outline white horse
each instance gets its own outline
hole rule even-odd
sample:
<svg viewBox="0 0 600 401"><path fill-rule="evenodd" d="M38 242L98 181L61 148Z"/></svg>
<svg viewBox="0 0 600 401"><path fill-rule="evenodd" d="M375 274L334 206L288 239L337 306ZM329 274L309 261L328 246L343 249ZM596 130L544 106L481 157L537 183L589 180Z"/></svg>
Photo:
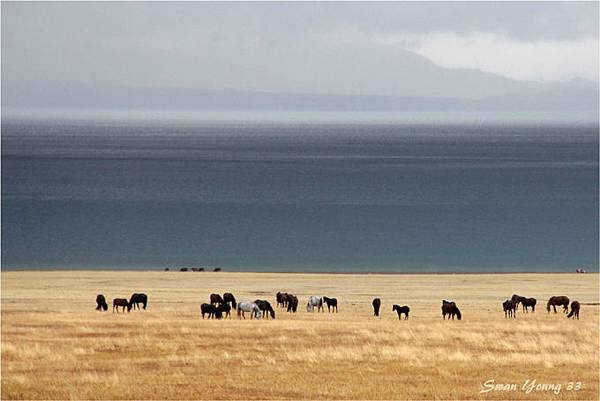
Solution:
<svg viewBox="0 0 600 401"><path fill-rule="evenodd" d="M245 320L245 312L247 312L251 313L250 318L257 317L255 318L260 319L261 315L261 311L257 304L246 301L243 301L238 303L237 308L237 314L240 319L243 317Z"/></svg>
<svg viewBox="0 0 600 401"><path fill-rule="evenodd" d="M316 307L317 307L318 312L320 312L324 311L323 302L323 298L318 296L310 296L307 303L307 311L309 312L313 312L315 306Z"/></svg>

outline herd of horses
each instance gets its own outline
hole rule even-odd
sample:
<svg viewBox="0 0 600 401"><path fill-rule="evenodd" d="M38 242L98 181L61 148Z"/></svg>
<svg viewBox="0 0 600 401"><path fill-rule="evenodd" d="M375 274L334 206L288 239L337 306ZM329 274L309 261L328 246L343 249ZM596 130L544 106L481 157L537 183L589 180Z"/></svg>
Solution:
<svg viewBox="0 0 600 401"><path fill-rule="evenodd" d="M530 307L534 313L537 300L534 298L529 298L520 296L514 293L511 298L506 300L502 304L505 318L516 318L516 312L520 303L524 313L528 313ZM551 296L547 303L547 312L550 313L552 307L554 313L557 313L556 306L562 306L564 313L567 313L569 308L569 302L571 305L571 311L567 316L567 318L579 319L580 302L574 301L570 303L570 299L566 296Z"/></svg>
<svg viewBox="0 0 600 401"><path fill-rule="evenodd" d="M266 300L257 299L253 302L247 301L236 302L236 297L231 293L227 292L222 295L214 293L209 296L209 303L203 303L200 307L202 318L219 319L231 317L232 308L237 311L238 319L246 319L245 314L250 313L250 319L270 318L275 319L275 311L270 303ZM511 298L502 303L505 318L516 318L516 312L520 303L524 313L528 313L530 308L534 313L537 300L513 294ZM133 309L146 309L148 301L147 295L143 293L133 293L128 301L126 298L113 298L113 312L119 313L119 308L122 308L122 312L129 312ZM324 312L326 304L329 313L338 313L338 299L324 296L309 296L306 306L307 312ZM557 313L556 306L562 306L564 314L568 312L569 304L572 306L567 318L579 319L580 304L577 300L571 302L567 296L552 296L547 303L548 314L552 309ZM287 312L296 313L299 301L296 295L278 292L275 298L277 307L285 308ZM462 314L454 301L442 300L441 310L443 319L462 319ZM409 318L410 306L401 306L394 304L391 312L396 312L400 321L404 315L404 321ZM108 305L104 296L100 293L96 298L96 310L107 311ZM375 317L380 316L381 298L373 298L372 303Z"/></svg>

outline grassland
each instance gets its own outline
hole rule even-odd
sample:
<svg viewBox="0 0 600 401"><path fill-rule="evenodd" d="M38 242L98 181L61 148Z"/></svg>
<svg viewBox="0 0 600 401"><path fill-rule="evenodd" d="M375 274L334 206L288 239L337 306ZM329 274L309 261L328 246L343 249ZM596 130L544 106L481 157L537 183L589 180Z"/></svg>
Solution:
<svg viewBox="0 0 600 401"><path fill-rule="evenodd" d="M598 399L599 353L598 275L554 274L454 275L359 275L160 272L75 272L3 272L2 280L2 399L485 399L489 400L510 399ZM209 293L231 291L240 299L266 299L273 302L277 290L298 294L302 304L294 316L277 309L276 320L201 320L198 305L208 300ZM94 311L96 294L103 293L109 301L141 290L150 296L147 311L118 314ZM519 314L515 320L504 319L500 303L514 293L538 298L537 313ZM550 295L566 295L583 303L580 321L568 320L564 314L546 313L545 302ZM307 297L314 294L338 297L339 314L308 313L303 306ZM453 298L464 312L462 321L442 321L440 314L440 299ZM562 385L561 391L521 391L522 384L527 380ZM497 383L516 383L519 390L481 392L483 383L492 378ZM390 309L393 303L411 305L411 319L399 321ZM374 318L370 302L374 296L382 298L382 317ZM567 391L568 382L582 382L581 391Z"/></svg>

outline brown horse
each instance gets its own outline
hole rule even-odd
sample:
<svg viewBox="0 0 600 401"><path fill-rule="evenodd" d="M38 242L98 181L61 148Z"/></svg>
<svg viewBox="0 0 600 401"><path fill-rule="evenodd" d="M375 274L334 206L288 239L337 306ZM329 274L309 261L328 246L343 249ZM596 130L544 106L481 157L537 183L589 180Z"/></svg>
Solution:
<svg viewBox="0 0 600 401"><path fill-rule="evenodd" d="M223 294L223 302L227 304L231 304L231 308L232 306L235 310L237 306L236 300L233 294L228 292Z"/></svg>
<svg viewBox="0 0 600 401"><path fill-rule="evenodd" d="M287 312L291 312L296 313L299 301L297 297L294 295L288 294L287 301Z"/></svg>
<svg viewBox="0 0 600 401"><path fill-rule="evenodd" d="M507 317L511 317L516 318L516 309L517 305L513 299L509 300L507 300L503 302L502 306L505 314L505 318Z"/></svg>
<svg viewBox="0 0 600 401"><path fill-rule="evenodd" d="M460 319L461 321L462 316L460 311L454 302L443 300L441 310L442 308L442 314L444 321L447 314L448 316L449 314L449 320L451 316L452 320L454 320L455 315L459 321Z"/></svg>
<svg viewBox="0 0 600 401"><path fill-rule="evenodd" d="M231 309L231 307L229 303L225 303L220 305L216 308L224 315L225 318L230 317Z"/></svg>
<svg viewBox="0 0 600 401"><path fill-rule="evenodd" d="M98 294L96 300L97 305L96 310L100 311L105 310L103 311L107 311L108 307L105 297L101 294Z"/></svg>
<svg viewBox="0 0 600 401"><path fill-rule="evenodd" d="M535 308L537 301L535 298L522 298L521 300L521 304L523 309L526 313L528 312L528 308L531 307L532 308L532 312L535 312Z"/></svg>
<svg viewBox="0 0 600 401"><path fill-rule="evenodd" d="M128 301L127 299L121 298L115 298L113 301L113 314L115 311L115 307L118 314L119 310L119 306L123 308L123 312L125 312L125 308L127 308L128 313L131 310L132 306Z"/></svg>
<svg viewBox="0 0 600 401"><path fill-rule="evenodd" d="M578 301L573 301L571 304L571 311L567 316L567 318L571 318L571 316L574 320L576 317L578 321L579 320L579 316L580 304Z"/></svg>
<svg viewBox="0 0 600 401"><path fill-rule="evenodd" d="M289 299L289 294L285 293L277 292L276 297L277 307L283 307L287 308Z"/></svg>
<svg viewBox="0 0 600 401"><path fill-rule="evenodd" d="M378 317L381 304L381 302L380 298L374 298L372 302L373 307L374 311L374 316Z"/></svg>
<svg viewBox="0 0 600 401"><path fill-rule="evenodd" d="M213 294L210 295L210 304L215 305L220 305L224 303L224 301L221 295L213 293Z"/></svg>
<svg viewBox="0 0 600 401"><path fill-rule="evenodd" d="M552 306L555 314L556 313L557 313L556 309L556 305L563 306L563 312L566 313L568 312L569 300L569 298L565 296L553 296L548 300L547 304L547 308L548 314L550 311L550 307Z"/></svg>
<svg viewBox="0 0 600 401"><path fill-rule="evenodd" d="M408 306L404 306L400 307L399 305L393 305L392 311L396 311L398 315L399 321L401 318L401 314L403 314L405 315L405 319L406 321L409 317L410 308Z"/></svg>

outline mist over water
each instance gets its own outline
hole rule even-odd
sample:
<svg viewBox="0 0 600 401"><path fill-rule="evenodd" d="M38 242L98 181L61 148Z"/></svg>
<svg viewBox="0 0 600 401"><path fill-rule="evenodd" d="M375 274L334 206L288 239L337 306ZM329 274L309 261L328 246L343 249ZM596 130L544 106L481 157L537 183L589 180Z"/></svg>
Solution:
<svg viewBox="0 0 600 401"><path fill-rule="evenodd" d="M188 266L221 266L229 270L284 271L573 271L577 266L595 270L598 258L598 125L452 124L327 124L186 122L177 124L160 121L29 121L10 119L2 121L2 268L156 268Z"/></svg>

